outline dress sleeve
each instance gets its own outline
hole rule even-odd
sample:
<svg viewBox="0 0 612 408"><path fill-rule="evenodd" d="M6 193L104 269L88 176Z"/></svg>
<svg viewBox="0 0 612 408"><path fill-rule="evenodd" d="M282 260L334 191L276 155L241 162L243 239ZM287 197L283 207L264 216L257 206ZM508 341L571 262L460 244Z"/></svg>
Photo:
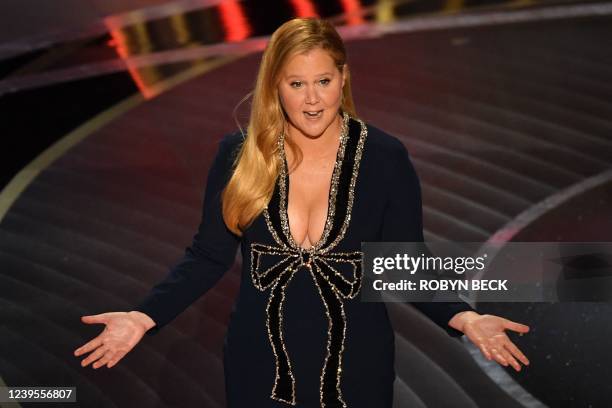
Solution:
<svg viewBox="0 0 612 408"><path fill-rule="evenodd" d="M424 242L422 218L422 204L420 183L416 172L405 147L399 140L395 140L398 146L394 149L389 161L390 165L387 175L388 180L387 187L393 191L388 191L388 199L384 215L382 230L382 242ZM471 306L457 297L457 302L410 302L413 306L442 328L452 337L459 337L464 333L449 326L448 323L458 312L474 310Z"/></svg>
<svg viewBox="0 0 612 408"><path fill-rule="evenodd" d="M223 221L221 203L221 193L229 179L235 153L239 144L234 141L239 140L239 135L231 134L222 139L217 153L209 172L203 201L201 221L190 246L186 248L183 256L170 270L167 276L153 287L147 295L132 309L147 314L157 324L147 332L148 336L155 334L217 283L234 262L240 238L229 230Z"/></svg>

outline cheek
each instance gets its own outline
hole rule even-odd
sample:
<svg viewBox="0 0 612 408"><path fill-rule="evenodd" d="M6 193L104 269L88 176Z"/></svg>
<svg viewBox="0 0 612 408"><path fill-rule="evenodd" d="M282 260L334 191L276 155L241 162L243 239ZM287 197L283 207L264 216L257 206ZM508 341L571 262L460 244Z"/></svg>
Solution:
<svg viewBox="0 0 612 408"><path fill-rule="evenodd" d="M288 111L293 110L300 106L301 102L299 97L298 94L284 91L280 91L279 94L283 107Z"/></svg>
<svg viewBox="0 0 612 408"><path fill-rule="evenodd" d="M332 104L333 104L340 101L342 96L342 89L340 88L327 88L322 94L323 98L325 99L327 103Z"/></svg>

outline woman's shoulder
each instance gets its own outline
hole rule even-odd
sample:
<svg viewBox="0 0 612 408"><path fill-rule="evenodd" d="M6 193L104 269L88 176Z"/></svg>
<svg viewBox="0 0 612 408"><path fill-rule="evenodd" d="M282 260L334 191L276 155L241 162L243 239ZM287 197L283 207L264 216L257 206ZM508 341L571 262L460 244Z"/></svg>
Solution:
<svg viewBox="0 0 612 408"><path fill-rule="evenodd" d="M240 129L233 130L235 131L227 133L221 138L220 145L220 149L222 150L226 149L232 151L236 148L241 145L245 138L245 137Z"/></svg>
<svg viewBox="0 0 612 408"><path fill-rule="evenodd" d="M374 168L377 174L399 183L418 183L418 175L410 157L410 153L402 140L398 137L370 124L366 124L368 128L368 135L366 141L367 145L365 149L369 158L368 168Z"/></svg>
<svg viewBox="0 0 612 408"><path fill-rule="evenodd" d="M239 148L242 144L243 138L242 133L238 130L237 130L224 134L219 141L218 139L216 153L214 156L212 165L209 171L209 176L218 177L223 177L228 180L234 163L239 152Z"/></svg>
<svg viewBox="0 0 612 408"><path fill-rule="evenodd" d="M244 139L241 130L234 130L234 131L224 134L221 138L218 143L216 157L216 161L224 163L228 166L233 162L239 152L241 146Z"/></svg>
<svg viewBox="0 0 612 408"><path fill-rule="evenodd" d="M377 159L381 158L382 159L381 163L386 163L390 161L390 159L400 160L409 155L407 148L401 140L396 136L369 123L365 122L368 133L366 141L368 152L371 156Z"/></svg>

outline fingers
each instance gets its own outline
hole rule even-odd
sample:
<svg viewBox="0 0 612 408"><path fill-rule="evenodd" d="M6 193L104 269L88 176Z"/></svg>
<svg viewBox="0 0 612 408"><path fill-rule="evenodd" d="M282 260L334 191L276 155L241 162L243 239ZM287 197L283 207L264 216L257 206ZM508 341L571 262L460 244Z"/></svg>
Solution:
<svg viewBox="0 0 612 408"><path fill-rule="evenodd" d="M517 372L521 370L521 366L520 365L516 360L508 351L508 350L503 347L501 352L504 358Z"/></svg>
<svg viewBox="0 0 612 408"><path fill-rule="evenodd" d="M512 341L508 340L506 344L505 345L506 349L507 349L517 358L525 365L529 365L529 361L525 355L518 348Z"/></svg>
<svg viewBox="0 0 612 408"><path fill-rule="evenodd" d="M106 351L102 357L102 358L95 362L92 367L96 369L105 365L106 364L114 357L115 353L110 350L106 350Z"/></svg>
<svg viewBox="0 0 612 408"><path fill-rule="evenodd" d="M126 352L117 352L111 359L108 364L108 368L111 368L119 362L126 354Z"/></svg>
<svg viewBox="0 0 612 408"><path fill-rule="evenodd" d="M517 332L521 334L529 332L530 329L529 326L515 322L511 321L507 319L504 319L504 328L507 329Z"/></svg>
<svg viewBox="0 0 612 408"><path fill-rule="evenodd" d="M519 349L510 341L508 337L504 335L503 338L497 340L495 346L490 346L491 350L499 363L505 366L511 365L517 372L521 371L522 367L516 359L517 357L523 364L528 365L529 361Z"/></svg>
<svg viewBox="0 0 612 408"><path fill-rule="evenodd" d="M491 349L490 350L492 355L495 359L496 361L505 366L507 366L508 362L504 357L502 353L502 349L501 351L499 346L494 346L489 348Z"/></svg>
<svg viewBox="0 0 612 408"><path fill-rule="evenodd" d="M92 362L96 361L97 360L105 354L105 353L108 349L104 347L99 347L84 360L81 363L82 367L85 367Z"/></svg>
<svg viewBox="0 0 612 408"><path fill-rule="evenodd" d="M492 360L492 355L487 346L483 343L479 343L478 346L482 353L489 361Z"/></svg>
<svg viewBox="0 0 612 408"><path fill-rule="evenodd" d="M491 337L477 337L475 343L487 359L491 361L493 359L502 365L507 366L513 362L518 364L504 348L503 344L504 342L504 338L508 337L504 334Z"/></svg>
<svg viewBox="0 0 612 408"><path fill-rule="evenodd" d="M521 371L521 365L517 360L528 366L529 361L526 357L510 340L504 330L507 329L526 334L529 330L529 326L514 322L507 319L496 316L486 316L481 319L475 320L470 330L465 332L473 343L478 346L484 356L489 360L494 360L504 366L510 365L517 371ZM494 327L488 326L484 319L493 320Z"/></svg>
<svg viewBox="0 0 612 408"><path fill-rule="evenodd" d="M497 361L501 364L505 366L511 365L517 372L521 370L521 366L516 360L506 347L511 344L511 342L508 337L505 333L490 337L490 341L494 345L490 348L494 348L497 354Z"/></svg>
<svg viewBox="0 0 612 408"><path fill-rule="evenodd" d="M507 357L503 356L505 351L502 343L503 337L508 337L504 334L496 337L489 337L476 335L472 335L470 338L475 345L480 349L482 353L489 361L494 360L505 366L509 364Z"/></svg>
<svg viewBox="0 0 612 408"><path fill-rule="evenodd" d="M91 351L97 348L102 345L102 339L98 336L83 346L75 350L75 353L74 351L75 356L79 356L83 354Z"/></svg>
<svg viewBox="0 0 612 408"><path fill-rule="evenodd" d="M118 351L108 347L104 346L100 346L92 353L85 359L81 363L82 367L86 367L88 365L93 362L92 368L96 369L105 365L108 364L108 368L110 368L118 363L128 352L122 351ZM83 348L79 348L75 354L75 355L79 355L84 353Z"/></svg>
<svg viewBox="0 0 612 408"><path fill-rule="evenodd" d="M81 318L82 322L89 324L103 323L107 323L108 319L108 317L104 314L99 314L97 315L90 315L82 316Z"/></svg>

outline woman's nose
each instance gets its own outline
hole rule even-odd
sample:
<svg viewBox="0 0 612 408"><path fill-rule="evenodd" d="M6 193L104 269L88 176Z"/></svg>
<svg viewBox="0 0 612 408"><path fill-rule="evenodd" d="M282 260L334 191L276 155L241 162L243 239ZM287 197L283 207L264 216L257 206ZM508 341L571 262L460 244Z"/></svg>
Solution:
<svg viewBox="0 0 612 408"><path fill-rule="evenodd" d="M306 89L306 103L310 104L314 104L317 103L319 98L315 87L313 86L308 86Z"/></svg>

